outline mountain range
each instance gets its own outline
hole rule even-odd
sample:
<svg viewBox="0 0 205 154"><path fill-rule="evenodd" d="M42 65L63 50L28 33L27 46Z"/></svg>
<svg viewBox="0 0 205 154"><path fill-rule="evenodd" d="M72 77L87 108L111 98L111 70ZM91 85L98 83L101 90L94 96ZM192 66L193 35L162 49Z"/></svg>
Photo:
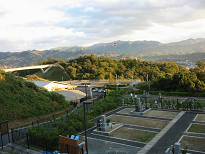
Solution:
<svg viewBox="0 0 205 154"><path fill-rule="evenodd" d="M116 57L115 52L114 41L109 43L102 43L91 45L93 46L85 47L76 46L70 47L59 47L41 51L37 50L31 50L19 52L0 52L0 64L2 68L18 67L23 66L37 65L39 61L45 60L51 57L55 59L68 61L68 60L72 59L88 54L93 54L97 56L102 56L114 58ZM162 56L166 57L172 55L180 55L183 57L189 57L195 58L200 52L200 56L196 59L201 58L201 59L205 58L205 38L199 38L197 39L193 39L183 40L183 41L164 44L157 41L116 41L117 45L116 47L117 57L118 60L122 58L131 58L150 59L150 57Z"/></svg>

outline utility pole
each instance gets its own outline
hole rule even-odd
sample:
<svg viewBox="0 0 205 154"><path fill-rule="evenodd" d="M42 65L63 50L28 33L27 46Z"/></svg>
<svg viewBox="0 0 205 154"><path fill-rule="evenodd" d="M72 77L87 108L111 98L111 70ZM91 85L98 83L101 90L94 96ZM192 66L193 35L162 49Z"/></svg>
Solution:
<svg viewBox="0 0 205 154"><path fill-rule="evenodd" d="M117 73L116 76L116 90L118 90L117 81Z"/></svg>
<svg viewBox="0 0 205 154"><path fill-rule="evenodd" d="M133 81L133 70L132 72L132 83Z"/></svg>
<svg viewBox="0 0 205 154"><path fill-rule="evenodd" d="M117 43L116 42L114 43L115 49L115 57L117 61L117 53L116 49Z"/></svg>

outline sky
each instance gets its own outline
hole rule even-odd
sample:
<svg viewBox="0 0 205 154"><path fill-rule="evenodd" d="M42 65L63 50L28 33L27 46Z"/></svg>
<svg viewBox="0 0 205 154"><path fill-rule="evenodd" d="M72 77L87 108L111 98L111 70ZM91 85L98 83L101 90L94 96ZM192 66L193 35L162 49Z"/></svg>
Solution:
<svg viewBox="0 0 205 154"><path fill-rule="evenodd" d="M0 3L0 52L18 52L30 50L44 50L59 47L84 46L84 47L99 43L104 43L113 42L118 40L125 41L151 40L163 43L175 42L185 40L191 38L205 38L205 0L2 0Z"/></svg>

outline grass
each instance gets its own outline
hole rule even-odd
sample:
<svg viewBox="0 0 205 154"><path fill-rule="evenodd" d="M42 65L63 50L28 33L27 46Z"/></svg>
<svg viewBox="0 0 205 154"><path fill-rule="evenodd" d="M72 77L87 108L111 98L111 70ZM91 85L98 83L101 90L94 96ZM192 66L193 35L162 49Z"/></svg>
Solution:
<svg viewBox="0 0 205 154"><path fill-rule="evenodd" d="M146 143L148 143L157 133L140 130L137 130L135 129L122 127L122 128L112 133L111 134L110 136L124 139L136 141Z"/></svg>
<svg viewBox="0 0 205 154"><path fill-rule="evenodd" d="M71 106L68 107L60 111L58 111L44 115L31 117L29 118L18 120L18 119L11 121L9 121L9 128L16 128L14 129L19 128L29 126L32 124L33 121L35 125L36 123L37 125L37 119L39 123L45 122L53 119L53 115L56 118L61 117L59 116L64 115L67 113L67 109L69 113L71 111L75 108Z"/></svg>
<svg viewBox="0 0 205 154"><path fill-rule="evenodd" d="M196 117L195 121L205 121L205 114L198 114L197 119Z"/></svg>
<svg viewBox="0 0 205 154"><path fill-rule="evenodd" d="M197 124L192 124L188 131L189 132L202 133L204 133L205 135L205 125Z"/></svg>
<svg viewBox="0 0 205 154"><path fill-rule="evenodd" d="M62 68L58 66L53 66L50 70L45 73L40 72L36 73L36 75L42 78L52 81L62 81L62 76L64 81L69 80L69 78L66 74L63 68Z"/></svg>
<svg viewBox="0 0 205 154"><path fill-rule="evenodd" d="M182 148L188 147L187 148L187 149L199 151L205 152L205 147L203 143L205 143L205 138L199 138L193 137L183 136L182 140L180 141L181 147Z"/></svg>
<svg viewBox="0 0 205 154"><path fill-rule="evenodd" d="M165 121L152 119L143 118L133 117L122 116L112 115L108 117L110 118L109 119L113 122L126 124L135 125L147 127L156 128L162 129L163 128L169 123L169 121Z"/></svg>

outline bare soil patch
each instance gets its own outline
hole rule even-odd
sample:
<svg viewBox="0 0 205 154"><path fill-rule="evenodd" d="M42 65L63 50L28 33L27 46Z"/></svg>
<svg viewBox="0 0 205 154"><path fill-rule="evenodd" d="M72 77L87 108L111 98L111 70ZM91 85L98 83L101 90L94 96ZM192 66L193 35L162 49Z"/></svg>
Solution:
<svg viewBox="0 0 205 154"><path fill-rule="evenodd" d="M131 111L135 109L133 108L126 108L122 110L117 113L124 114L130 114Z"/></svg>
<svg viewBox="0 0 205 154"><path fill-rule="evenodd" d="M169 121L150 119L142 118L134 117L120 116L114 115L110 115L112 116L106 117L111 120L111 122L121 123L126 124L135 125L147 127L156 128L162 129L163 128L169 123Z"/></svg>
<svg viewBox="0 0 205 154"><path fill-rule="evenodd" d="M162 111L152 110L151 111L145 114L144 116L155 117L169 118L172 119L174 118L179 114L176 112Z"/></svg>
<svg viewBox="0 0 205 154"><path fill-rule="evenodd" d="M197 119L196 117L195 121L205 121L205 114L198 114Z"/></svg>
<svg viewBox="0 0 205 154"><path fill-rule="evenodd" d="M148 143L157 133L147 131L132 129L133 128L128 128L122 127L122 128L110 134L112 135L109 136L125 139L130 140L137 141L145 143Z"/></svg>
<svg viewBox="0 0 205 154"><path fill-rule="evenodd" d="M204 144L201 143L205 143L205 138L200 138L192 137L184 136L180 142L181 144L181 148L183 148L187 147L187 149L194 150L198 151L205 152L205 148Z"/></svg>
<svg viewBox="0 0 205 154"><path fill-rule="evenodd" d="M143 115L145 116L154 117L171 118L170 119L176 118L175 117L179 114L176 112L162 111L152 110L147 113ZM117 113L126 114L130 114L131 111L135 109L133 108L126 108L122 110Z"/></svg>
<svg viewBox="0 0 205 154"><path fill-rule="evenodd" d="M53 120L53 116L56 118L67 113L67 111L70 112L73 108L74 107L69 107L63 110L48 114L47 115L37 116L30 118L18 120L16 120L9 122L9 129L12 128L19 128L28 126L32 125L32 121L35 124L37 124L37 119L39 123L51 120L52 118Z"/></svg>
<svg viewBox="0 0 205 154"><path fill-rule="evenodd" d="M105 131L106 132L110 132L119 127L121 125L117 124L113 126L112 127L112 128Z"/></svg>

